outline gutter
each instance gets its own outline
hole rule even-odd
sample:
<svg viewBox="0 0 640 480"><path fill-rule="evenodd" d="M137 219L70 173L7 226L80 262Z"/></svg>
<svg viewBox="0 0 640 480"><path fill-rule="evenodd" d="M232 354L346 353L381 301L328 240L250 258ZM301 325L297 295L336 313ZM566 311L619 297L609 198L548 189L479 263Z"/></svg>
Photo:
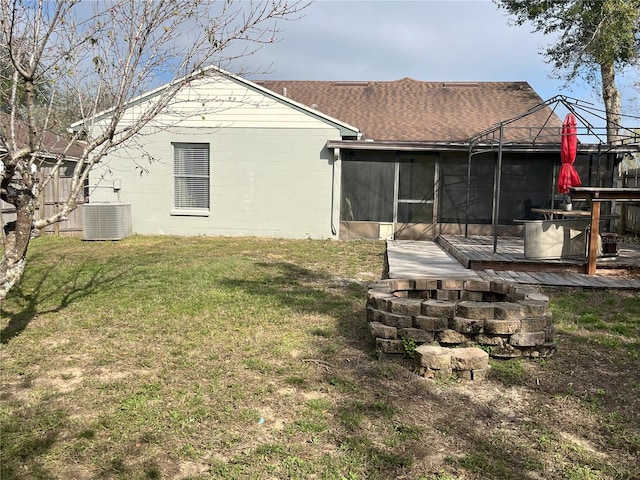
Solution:
<svg viewBox="0 0 640 480"><path fill-rule="evenodd" d="M330 149L343 149L381 151L381 150L418 152L423 151L433 151L469 152L470 142L407 142L383 141L337 140L329 140L325 146ZM577 152L582 154L631 153L640 152L640 145L622 145L614 146L598 144L579 144ZM505 143L502 147L504 152L534 153L560 153L560 143L543 144ZM498 145L493 142L474 144L474 149L479 150L476 154L484 152L494 151Z"/></svg>

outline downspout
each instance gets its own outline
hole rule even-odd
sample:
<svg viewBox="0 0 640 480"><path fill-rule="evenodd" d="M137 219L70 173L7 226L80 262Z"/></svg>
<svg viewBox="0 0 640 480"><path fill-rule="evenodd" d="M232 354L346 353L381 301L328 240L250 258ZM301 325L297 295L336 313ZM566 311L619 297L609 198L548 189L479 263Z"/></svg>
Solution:
<svg viewBox="0 0 640 480"><path fill-rule="evenodd" d="M399 189L400 167L400 154L397 150L395 153L394 172L394 185L393 208L393 216L392 220L393 222L394 236L394 240L398 221L398 207Z"/></svg>
<svg viewBox="0 0 640 480"><path fill-rule="evenodd" d="M333 236L337 236L337 230L334 221L334 216L335 194L335 163L339 160L340 156L340 149L335 147L332 163L332 169L331 182L332 180L331 189L331 195L330 220L331 232Z"/></svg>

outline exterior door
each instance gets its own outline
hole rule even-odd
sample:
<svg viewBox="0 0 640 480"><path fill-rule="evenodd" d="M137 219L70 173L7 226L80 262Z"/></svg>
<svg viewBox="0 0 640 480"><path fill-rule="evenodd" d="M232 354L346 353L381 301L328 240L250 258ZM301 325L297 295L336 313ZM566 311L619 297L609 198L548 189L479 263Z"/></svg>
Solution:
<svg viewBox="0 0 640 480"><path fill-rule="evenodd" d="M418 154L412 155L400 154L396 172L397 186L396 206L394 214L394 222L395 238L402 239L411 239L430 240L434 238L435 210L434 201L435 197L436 173L436 156L431 154Z"/></svg>

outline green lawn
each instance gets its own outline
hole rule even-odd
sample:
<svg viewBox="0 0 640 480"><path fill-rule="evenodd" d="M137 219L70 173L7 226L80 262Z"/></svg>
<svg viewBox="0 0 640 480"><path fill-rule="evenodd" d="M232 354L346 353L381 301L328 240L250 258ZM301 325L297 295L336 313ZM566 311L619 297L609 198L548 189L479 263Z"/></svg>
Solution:
<svg viewBox="0 0 640 480"><path fill-rule="evenodd" d="M366 323L364 306L367 284L383 276L385 242L345 242L243 238L134 237L118 242L83 242L77 239L45 237L33 240L25 277L2 306L1 334L0 465L2 479L241 479L444 479L519 478L597 479L640 478L640 373L640 300L635 293L550 291L559 340L558 354L548 360L495 363L491 378L483 383L420 380L400 365L377 361Z"/></svg>

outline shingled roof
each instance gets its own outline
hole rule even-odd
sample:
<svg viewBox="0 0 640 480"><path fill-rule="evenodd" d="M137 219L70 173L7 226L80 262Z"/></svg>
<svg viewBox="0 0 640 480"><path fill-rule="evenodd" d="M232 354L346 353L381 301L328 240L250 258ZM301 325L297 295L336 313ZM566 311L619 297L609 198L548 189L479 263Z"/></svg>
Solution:
<svg viewBox="0 0 640 480"><path fill-rule="evenodd" d="M498 123L519 116L544 102L527 82L425 82L404 78L396 81L365 81L361 82L321 81L258 81L254 82L281 95L359 128L364 138L379 141L433 142L462 142ZM553 131L553 137L547 143L557 143L562 121L548 108L544 108L509 125L509 141L530 142L543 125ZM545 142L538 136L537 141Z"/></svg>
<svg viewBox="0 0 640 480"><path fill-rule="evenodd" d="M84 150L83 146L81 142L71 142L63 136L48 131L40 132L38 151L43 158L52 157L56 157L63 154L66 158L72 159L76 159L80 158ZM17 130L16 135L16 140L18 143L18 147L26 146L28 141L28 128L26 123L17 119L16 126ZM0 135L8 138L9 134L10 116L6 113L0 112ZM5 147L0 140L0 152L5 151Z"/></svg>

